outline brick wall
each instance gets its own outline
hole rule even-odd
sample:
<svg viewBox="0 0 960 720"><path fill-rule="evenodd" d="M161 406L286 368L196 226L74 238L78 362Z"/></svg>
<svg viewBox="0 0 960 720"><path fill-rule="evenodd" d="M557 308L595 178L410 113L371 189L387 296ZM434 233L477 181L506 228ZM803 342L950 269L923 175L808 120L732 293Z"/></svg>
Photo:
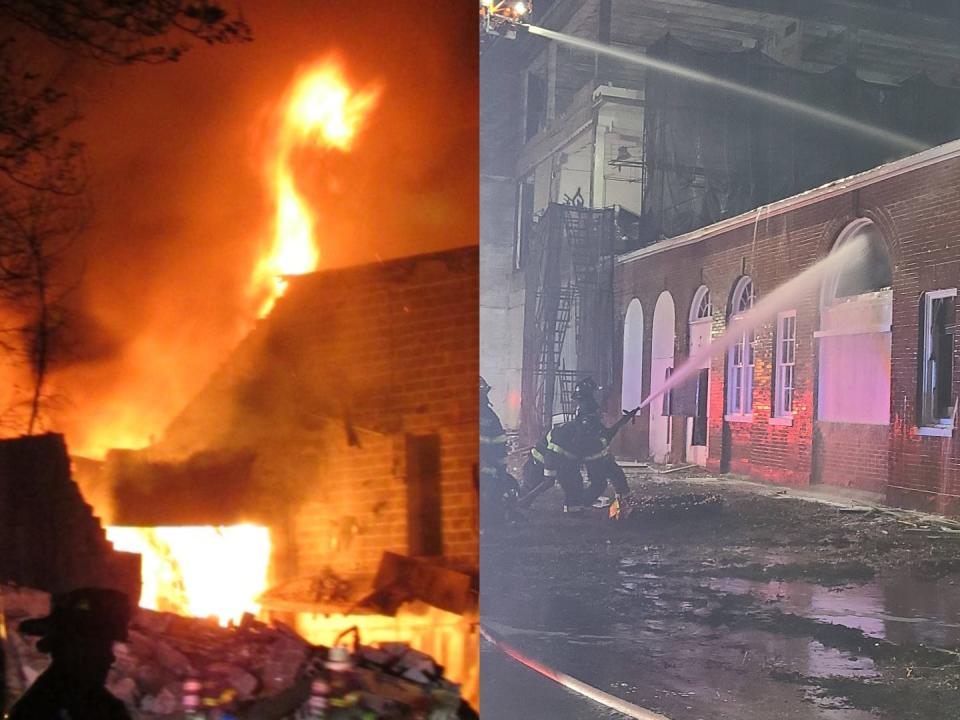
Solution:
<svg viewBox="0 0 960 720"><path fill-rule="evenodd" d="M620 263L615 270L615 300L621 322L629 301L636 296L643 305L645 324L644 387L649 388L649 358L653 310L660 291L670 290L677 306L677 365L687 356L689 303L701 281L710 288L714 307L714 337L724 330L732 289L743 272L752 276L759 299L827 254L843 228L858 216L871 219L885 238L894 267L890 427L819 422L815 417L817 357L813 333L819 326L819 287L806 292L790 305L797 313L795 421L790 426L770 424L775 323L771 322L757 329L753 422L724 422L726 356L712 358L708 467L790 484L824 483L887 493L889 502L953 513L960 509L960 452L950 438L919 437L914 424L917 379L918 303L923 291L960 286L960 164L953 145L942 148L944 157L900 174L881 178L775 214L760 209L744 222L696 241ZM619 453L644 451L645 418L617 439ZM684 434L674 432L673 460L683 459ZM610 396L620 402L617 388ZM960 374L960 363L955 363L954 374ZM960 384L955 376L955 396Z"/></svg>
<svg viewBox="0 0 960 720"><path fill-rule="evenodd" d="M452 564L472 569L477 565L476 499L478 334L478 253L475 247L294 278L287 293L171 426L153 453L180 456L208 447L251 448L259 455L255 472L267 501L276 505L277 564L281 575L310 574L326 566L357 572L373 572L382 551L408 551L406 446L408 436L439 435L440 444L440 485L443 557ZM348 443L351 430L359 444Z"/></svg>
<svg viewBox="0 0 960 720"><path fill-rule="evenodd" d="M886 490L889 460L890 430L889 426L819 422L816 429L817 437L814 446L814 461L812 481L851 489L882 493Z"/></svg>
<svg viewBox="0 0 960 720"><path fill-rule="evenodd" d="M102 526L71 477L69 458L62 435L47 434L0 441L0 582L9 582L53 593L91 586L110 587L126 593L133 600L140 595L140 555L116 552L107 540Z"/></svg>

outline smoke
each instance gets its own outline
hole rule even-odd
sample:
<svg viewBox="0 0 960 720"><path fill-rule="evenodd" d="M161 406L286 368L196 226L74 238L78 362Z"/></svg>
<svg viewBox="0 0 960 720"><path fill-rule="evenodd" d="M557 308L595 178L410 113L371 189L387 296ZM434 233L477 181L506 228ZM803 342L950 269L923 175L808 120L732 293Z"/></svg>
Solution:
<svg viewBox="0 0 960 720"><path fill-rule="evenodd" d="M664 383L640 403L642 409L658 397L681 384L699 370L707 359L725 352L747 334L762 324L776 317L779 312L796 306L799 299L819 288L825 279L842 271L860 273L870 253L870 234L861 234L853 237L827 256L761 298L756 305L731 321L724 333L699 349L677 368Z"/></svg>
<svg viewBox="0 0 960 720"><path fill-rule="evenodd" d="M876 140L903 151L918 152L927 149L929 145L917 139L877 127L848 116L833 112L783 96L760 90L637 52L534 26L528 26L529 33L555 41L677 76L686 80L717 88L733 95L777 109L786 114L796 114L836 128Z"/></svg>
<svg viewBox="0 0 960 720"><path fill-rule="evenodd" d="M440 3L427 14L401 11L391 4L352 4L342 7L287 0L248 8L247 16L255 35L254 43L224 47L194 47L179 64L115 69L84 65L73 71L68 89L80 100L84 117L76 132L86 144L94 218L76 246L65 279L76 287L69 297L75 329L71 352L55 369L50 389L67 402L54 416L53 429L65 432L72 451L99 457L110 446L144 446L188 400L249 329L256 311L247 294L251 271L270 242L270 189L263 183L263 167L273 134L273 109L300 66L333 53L342 60L349 80L361 88L374 83L382 89L377 105L350 155L318 157L307 152L295 158L300 181L318 210L323 269L476 243L477 189L477 58L473 9Z"/></svg>

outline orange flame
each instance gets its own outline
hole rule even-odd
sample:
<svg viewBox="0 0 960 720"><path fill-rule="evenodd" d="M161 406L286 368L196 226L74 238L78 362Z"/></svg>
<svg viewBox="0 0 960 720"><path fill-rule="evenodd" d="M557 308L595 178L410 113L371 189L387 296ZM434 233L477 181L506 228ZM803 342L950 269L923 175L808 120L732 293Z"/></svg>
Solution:
<svg viewBox="0 0 960 720"><path fill-rule="evenodd" d="M376 100L376 91L353 92L337 64L328 60L313 65L300 72L284 99L282 120L279 126L275 149L268 166L269 181L275 195L275 212L272 247L256 266L253 279L253 291L258 295L266 294L267 298L260 310L261 317L268 313L276 299L282 295L286 286L281 276L309 273L317 268L321 254L315 235L316 213L298 192L292 166L292 153L303 146L348 152L360 125Z"/></svg>
<svg viewBox="0 0 960 720"><path fill-rule="evenodd" d="M108 539L117 550L137 553L142 556L142 587L140 607L199 617L216 617L221 625L239 622L244 613L259 614L260 608L257 600L267 587L271 544L268 528L250 525L240 525L229 527L162 527L144 528L111 526L106 529Z"/></svg>

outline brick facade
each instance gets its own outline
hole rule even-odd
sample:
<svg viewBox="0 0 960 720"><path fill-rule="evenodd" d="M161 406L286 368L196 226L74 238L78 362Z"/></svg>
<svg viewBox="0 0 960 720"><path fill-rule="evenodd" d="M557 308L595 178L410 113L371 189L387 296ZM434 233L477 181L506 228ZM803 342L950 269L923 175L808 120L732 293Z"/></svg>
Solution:
<svg viewBox="0 0 960 720"><path fill-rule="evenodd" d="M733 287L744 273L753 279L758 300L828 254L844 228L857 218L869 218L878 229L891 259L893 278L889 425L823 421L817 417L818 340L813 335L820 327L820 289L808 289L787 308L796 311L795 413L792 424L770 424L773 391L775 321L767 322L756 329L752 423L724 420L726 353L712 357L710 375L708 468L790 485L824 484L883 493L891 503L954 514L960 511L960 451L950 437L921 437L916 428L919 303L924 291L960 287L960 143L952 143L692 233L619 258L615 273L615 300L621 339L626 308L633 297L642 302L644 321L644 389L649 389L650 348L653 312L659 293L669 290L677 307L675 367L687 356L689 306L701 282L710 288L713 304L713 338L725 331ZM615 446L622 456L646 458L649 408L635 425L625 428ZM671 460L685 460L684 418L675 418ZM954 398L958 395L960 363L954 363ZM620 393L612 392L610 409L615 411Z"/></svg>
<svg viewBox="0 0 960 720"><path fill-rule="evenodd" d="M286 293L188 407L171 424L161 442L148 452L153 458L180 459L203 450L252 450L256 455L252 482L257 514L270 516L275 548L274 579L318 573L325 567L356 574L373 573L383 551L407 553L440 534L438 551L447 562L469 570L476 569L478 544L476 478L478 424L478 251L473 247L293 278ZM407 502L426 493L425 507L438 498L440 507L424 513L410 513ZM439 458L418 457L433 447L439 448Z"/></svg>

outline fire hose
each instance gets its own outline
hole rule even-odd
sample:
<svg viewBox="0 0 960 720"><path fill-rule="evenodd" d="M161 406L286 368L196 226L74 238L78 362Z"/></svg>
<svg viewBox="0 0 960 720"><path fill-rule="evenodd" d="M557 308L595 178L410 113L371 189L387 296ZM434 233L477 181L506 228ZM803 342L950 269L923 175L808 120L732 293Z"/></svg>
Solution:
<svg viewBox="0 0 960 720"><path fill-rule="evenodd" d="M623 700L559 671L554 670L524 655L516 649L493 636L486 628L481 625L480 630L481 635L496 648L517 662L556 682L567 689L626 716L638 720L670 720L665 716L646 709Z"/></svg>

